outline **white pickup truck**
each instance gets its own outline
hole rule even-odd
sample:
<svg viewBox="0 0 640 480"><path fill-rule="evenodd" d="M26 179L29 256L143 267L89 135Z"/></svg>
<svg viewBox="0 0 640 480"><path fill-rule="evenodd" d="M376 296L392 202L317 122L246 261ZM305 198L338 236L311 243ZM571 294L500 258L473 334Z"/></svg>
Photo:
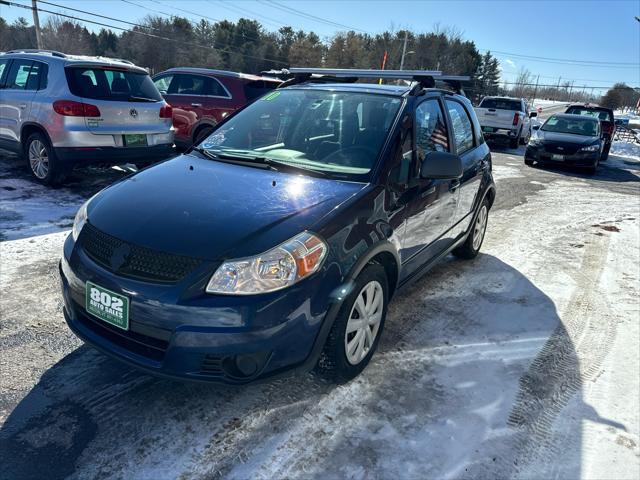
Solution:
<svg viewBox="0 0 640 480"><path fill-rule="evenodd" d="M478 106L475 110L482 129L483 134L486 139L505 139L509 140L510 148L517 148L520 142L526 144L531 136L531 127L530 118L537 117L537 111L530 112L527 104L524 99L505 97L484 97Z"/></svg>

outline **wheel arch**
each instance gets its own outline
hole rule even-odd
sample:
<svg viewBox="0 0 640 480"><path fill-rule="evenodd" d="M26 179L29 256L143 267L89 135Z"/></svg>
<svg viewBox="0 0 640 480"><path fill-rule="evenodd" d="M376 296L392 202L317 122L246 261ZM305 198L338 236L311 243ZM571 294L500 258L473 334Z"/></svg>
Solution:
<svg viewBox="0 0 640 480"><path fill-rule="evenodd" d="M399 256L395 247L390 241L385 241L375 245L359 258L347 276L347 281L353 281L367 265L374 263L379 264L384 267L388 280L389 298L391 298L397 289L400 270L400 261Z"/></svg>
<svg viewBox="0 0 640 480"><path fill-rule="evenodd" d="M51 147L52 147L51 139L48 133L45 128L41 125L37 123L33 122L26 122L21 126L20 140L20 144L22 149L21 153L25 154L26 153L25 149L27 140L33 133L41 133L45 136Z"/></svg>

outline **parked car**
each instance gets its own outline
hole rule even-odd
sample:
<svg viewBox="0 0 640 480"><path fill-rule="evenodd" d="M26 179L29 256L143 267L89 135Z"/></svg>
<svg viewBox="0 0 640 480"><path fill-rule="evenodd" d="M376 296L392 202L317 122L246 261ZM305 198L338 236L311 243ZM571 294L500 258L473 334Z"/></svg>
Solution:
<svg viewBox="0 0 640 480"><path fill-rule="evenodd" d="M477 115L485 138L489 140L508 140L510 148L517 148L520 143L526 144L531 136L531 127L530 118L537 117L537 111L530 112L529 107L525 100L521 99L506 97L485 97L475 109Z"/></svg>
<svg viewBox="0 0 640 480"><path fill-rule="evenodd" d="M83 166L93 163L115 163L159 159L173 153L173 130L171 122L171 108L162 98L145 70L125 60L67 55L59 52L39 50L22 50L8 52L0 56L0 146L24 155L35 178L45 184L59 183L74 166Z"/></svg>
<svg viewBox="0 0 640 480"><path fill-rule="evenodd" d="M362 371L373 355L384 327L388 303L400 287L416 280L449 252L468 260L479 254L495 193L490 154L470 101L454 92L431 88L330 81L331 76L313 77L300 74L305 69L290 69L298 78L227 117L202 143L185 154L142 171L98 193L79 209L60 264L65 317L71 329L81 338L111 356L151 373L172 377L240 383L280 374L288 370L306 371L315 367L336 381L348 380ZM338 76L372 75L371 71L328 70ZM373 71L376 77L391 77L393 72Z"/></svg>
<svg viewBox="0 0 640 480"><path fill-rule="evenodd" d="M608 157L613 139L615 135L616 126L614 120L614 115L613 110L603 107L588 105L572 105L567 108L565 113L572 114L593 116L599 119L601 126L601 130L604 141L604 148L602 154L601 160L606 160Z"/></svg>
<svg viewBox="0 0 640 480"><path fill-rule="evenodd" d="M540 127L535 125L534 130L535 134L531 137L525 153L525 164L532 165L536 162L543 164L559 164L586 168L591 173L595 173L602 155L604 147L604 142L601 136L601 128L600 123L596 117L571 114L554 114Z"/></svg>
<svg viewBox="0 0 640 480"><path fill-rule="evenodd" d="M198 142L210 134L214 127L229 114L278 86L282 82L276 79L226 71L200 68L172 68L153 77L154 83L167 102L173 107L173 120L176 131L176 143L183 148Z"/></svg>

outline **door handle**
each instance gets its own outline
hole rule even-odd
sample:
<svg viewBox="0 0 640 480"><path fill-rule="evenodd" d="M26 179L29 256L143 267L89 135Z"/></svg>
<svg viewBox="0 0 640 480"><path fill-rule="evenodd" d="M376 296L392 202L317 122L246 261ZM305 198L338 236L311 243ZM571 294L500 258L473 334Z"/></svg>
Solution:
<svg viewBox="0 0 640 480"><path fill-rule="evenodd" d="M24 109L27 107L27 104L21 104L20 103L19 108Z"/></svg>
<svg viewBox="0 0 640 480"><path fill-rule="evenodd" d="M452 180L449 187L449 191L452 193L456 191L455 190L459 188L461 184L459 180Z"/></svg>
<svg viewBox="0 0 640 480"><path fill-rule="evenodd" d="M202 104L200 103L191 103L191 106L194 107L202 107Z"/></svg>

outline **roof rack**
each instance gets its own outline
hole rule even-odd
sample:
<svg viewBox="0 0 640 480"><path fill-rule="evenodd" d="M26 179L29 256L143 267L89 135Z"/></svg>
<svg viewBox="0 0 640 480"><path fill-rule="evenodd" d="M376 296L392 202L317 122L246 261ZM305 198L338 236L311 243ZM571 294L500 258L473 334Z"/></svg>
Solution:
<svg viewBox="0 0 640 480"><path fill-rule="evenodd" d="M451 88L457 93L464 94L462 83L470 80L470 76L454 76L442 75L442 71L432 70L390 70L368 69L342 69L320 68L291 68L279 70L271 70L262 74L290 77L279 88L308 81L321 82L331 81L331 79L339 78L343 81L354 82L361 78L400 79L411 80L416 82L409 92L410 95L418 95L424 88L436 88L436 82L443 83Z"/></svg>
<svg viewBox="0 0 640 480"><path fill-rule="evenodd" d="M25 53L44 53L53 56L61 58L67 58L67 55L61 52L52 50L38 49L15 49L17 50L12 50L5 52L6 54Z"/></svg>

